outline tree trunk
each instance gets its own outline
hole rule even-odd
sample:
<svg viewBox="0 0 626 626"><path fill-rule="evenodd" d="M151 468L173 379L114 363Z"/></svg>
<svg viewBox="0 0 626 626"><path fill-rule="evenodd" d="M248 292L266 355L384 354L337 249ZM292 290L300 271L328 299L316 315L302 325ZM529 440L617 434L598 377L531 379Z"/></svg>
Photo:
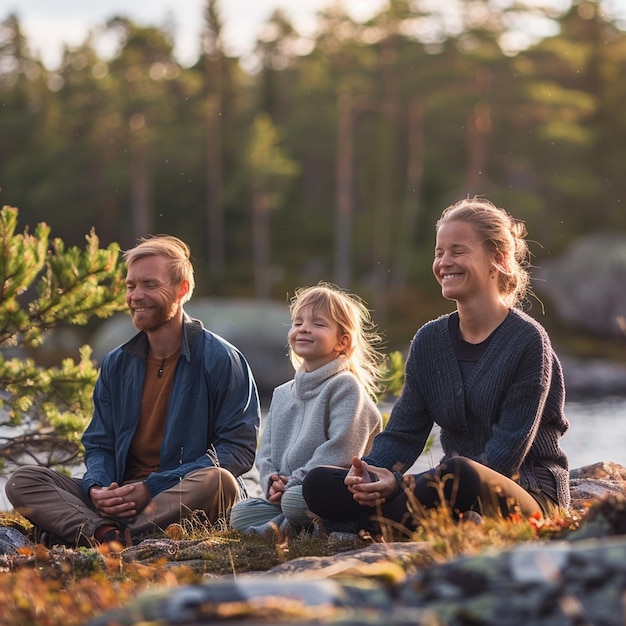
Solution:
<svg viewBox="0 0 626 626"><path fill-rule="evenodd" d="M350 261L353 202L352 198L353 176L353 105L351 97L346 94L340 94L338 101L338 132L336 173L337 179L337 208L335 234L334 274L336 284L345 288L349 287L351 278Z"/></svg>
<svg viewBox="0 0 626 626"><path fill-rule="evenodd" d="M225 268L225 232L222 202L224 183L223 143L224 103L224 90L225 78L224 73L227 69L221 38L222 25L218 0L206 0L205 13L206 29L203 36L203 42L206 84L206 131L206 218L209 271L213 276L222 276Z"/></svg>
<svg viewBox="0 0 626 626"><path fill-rule="evenodd" d="M491 70L478 70L476 78L476 89L478 97L468 116L468 161L466 175L466 193L471 196L485 193L485 187L487 179L488 149L488 139L491 132L491 106L487 98L491 82Z"/></svg>
<svg viewBox="0 0 626 626"><path fill-rule="evenodd" d="M269 206L266 192L262 189L255 187L253 192L252 221L254 281L254 289L256 298L263 299L268 299L271 295L270 263L269 258Z"/></svg>
<svg viewBox="0 0 626 626"><path fill-rule="evenodd" d="M410 102L408 129L408 152L405 194L402 212L399 224L394 272L392 278L393 288L406 289L408 281L409 269L411 263L417 219L419 214L419 206L424 169L424 135L425 109L423 104L417 97Z"/></svg>
<svg viewBox="0 0 626 626"><path fill-rule="evenodd" d="M130 137L130 176L131 212L134 238L145 237L152 234L152 225L149 195L149 181L146 157L147 149L141 134L143 129L131 130Z"/></svg>
<svg viewBox="0 0 626 626"><path fill-rule="evenodd" d="M214 77L221 76L215 81L216 92L207 98L207 132L206 153L207 157L206 188L207 233L209 265L210 272L217 277L223 274L225 265L224 224L222 205L223 183L222 130L221 124L222 102L221 70L215 69Z"/></svg>
<svg viewBox="0 0 626 626"><path fill-rule="evenodd" d="M372 307L376 310L378 324L386 324L388 304L389 275L391 267L391 239L392 225L395 220L394 207L396 203L394 196L394 183L397 170L396 164L398 148L397 133L397 119L399 95L399 84L396 69L397 56L395 46L395 39L390 39L381 52L381 69L384 93L381 105L380 136L378 149L380 157L377 181L377 189L374 220L372 291Z"/></svg>

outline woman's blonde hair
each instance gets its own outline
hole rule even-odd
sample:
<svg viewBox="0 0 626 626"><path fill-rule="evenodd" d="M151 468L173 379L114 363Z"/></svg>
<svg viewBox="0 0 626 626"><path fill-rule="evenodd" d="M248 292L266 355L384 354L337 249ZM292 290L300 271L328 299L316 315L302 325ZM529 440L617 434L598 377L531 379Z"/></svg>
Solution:
<svg viewBox="0 0 626 626"><path fill-rule="evenodd" d="M193 266L190 259L190 249L181 239L168 235L157 235L139 239L138 245L131 249L127 250L123 253L123 259L129 267L135 260L151 256L161 256L167 258L170 278L173 284L179 285L186 279L189 284L189 290L182 300L183 304L191 298L195 285Z"/></svg>
<svg viewBox="0 0 626 626"><path fill-rule="evenodd" d="M502 256L502 262L496 262L495 257L493 264L498 274L498 284L503 301L510 307L521 307L528 295L530 282L529 270L531 263L531 256L526 239L527 232L524 222L514 218L506 211L498 207L487 199L475 197L459 201L445 209L436 225L436 232L445 222L460 221L470 223L480 236L488 252L494 256L499 252Z"/></svg>
<svg viewBox="0 0 626 626"><path fill-rule="evenodd" d="M340 329L340 335L348 335L349 341L344 353L351 371L374 399L379 391L379 382L382 378L384 356L376 349L382 342L382 338L377 331L367 307L361 298L342 290L333 284L321 282L314 286L298 289L290 301L290 314L293 321L305 307L311 307L315 311L321 312L337 323ZM290 347L289 352L290 359L296 370L300 367L302 360Z"/></svg>

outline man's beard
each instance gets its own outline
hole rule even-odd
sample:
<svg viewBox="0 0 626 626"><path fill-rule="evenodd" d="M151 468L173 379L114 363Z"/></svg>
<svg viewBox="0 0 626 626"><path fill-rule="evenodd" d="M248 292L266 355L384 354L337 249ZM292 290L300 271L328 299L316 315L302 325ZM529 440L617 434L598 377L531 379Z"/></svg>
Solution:
<svg viewBox="0 0 626 626"><path fill-rule="evenodd" d="M160 305L150 309L151 313L150 316L146 316L136 320L134 315L132 318L133 324L138 330L142 330L148 332L155 332L159 330L171 321L175 316L178 310L176 303L172 303L169 307L161 306Z"/></svg>

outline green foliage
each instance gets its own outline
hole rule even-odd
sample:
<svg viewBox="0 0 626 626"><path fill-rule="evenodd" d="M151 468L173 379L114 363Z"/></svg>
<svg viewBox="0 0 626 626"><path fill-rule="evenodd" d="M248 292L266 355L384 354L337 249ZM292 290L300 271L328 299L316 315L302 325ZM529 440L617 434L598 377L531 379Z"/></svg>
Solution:
<svg viewBox="0 0 626 626"><path fill-rule="evenodd" d="M271 188L277 181L288 180L297 174L299 169L297 164L292 160L281 145L281 137L279 131L272 122L269 116L261 113L254 121L249 142L247 157L247 163L250 175L255 184L264 189ZM270 202L270 206L274 206L275 202Z"/></svg>
<svg viewBox="0 0 626 626"><path fill-rule="evenodd" d="M400 395L404 382L405 366L403 354L399 351L393 351L386 356L385 367L385 372L383 376L384 390L378 397L378 402L383 404L392 402L394 398ZM430 435L422 452L423 455L428 452L432 447L434 443L434 436ZM390 412L383 409L381 412L383 423L383 430L389 422Z"/></svg>
<svg viewBox="0 0 626 626"><path fill-rule="evenodd" d="M377 399L378 403L384 405L388 403L394 397L399 395L404 382L404 359L402 353L397 350L386 355L384 372L382 378L382 390ZM389 411L382 409L381 413L383 420L383 429L389 420Z"/></svg>
<svg viewBox="0 0 626 626"><path fill-rule="evenodd" d="M386 356L385 371L383 376L384 388L384 396L390 396L388 395L398 396L404 383L404 359L403 354L399 351L393 351Z"/></svg>
<svg viewBox="0 0 626 626"><path fill-rule="evenodd" d="M617 14L598 0L540 9L522 2L497 11L489 0L459 3L455 28L444 15L443 3L387 2L363 24L339 5L319 14L313 36L302 37L283 11L272 15L253 55L241 60L228 55L221 37L220 0L205 3L206 30L197 64L185 68L178 63L167 28L143 27L119 17L102 26L117 45L113 56L102 59L91 38L65 52L59 67L49 71L33 53L16 16L6 18L0 27L0 184L6 201L21 207L30 224L46 221L54 210L56 231L69 246L95 227L102 241L118 241L124 247L151 233L168 232L188 241L198 262L197 295L282 297L297 286L328 279L362 295L375 311L377 325L388 329L389 345L395 349L433 313L434 305L422 298L392 313L386 309L394 298L408 299L412 289L424 294L435 284L429 271L435 221L446 204L472 194L485 195L527 222L530 237L537 240L536 266L577 238L599 230L626 232L625 193L626 80L626 34ZM533 43L522 50L511 48L524 39ZM557 33L542 39L535 32ZM59 313L52 304L49 320Z"/></svg>
<svg viewBox="0 0 626 626"><path fill-rule="evenodd" d="M116 243L100 250L98 238L93 231L86 236L87 244L84 250L73 247L67 248L59 238L49 242L50 228L45 224L39 223L31 235L27 227L22 234L16 234L18 210L5 205L0 212L0 327L0 368L0 426L10 430L0 440L0 460L4 466L29 462L63 466L74 462L80 454L79 439L93 411L92 393L98 372L91 358L91 347L83 346L80 350L80 361L65 358L57 366L41 367L34 359L21 356L9 357L8 348L20 350L36 348L42 345L50 332L62 326L86 324L92 317L104 318L124 309L123 266L119 260L119 248Z"/></svg>

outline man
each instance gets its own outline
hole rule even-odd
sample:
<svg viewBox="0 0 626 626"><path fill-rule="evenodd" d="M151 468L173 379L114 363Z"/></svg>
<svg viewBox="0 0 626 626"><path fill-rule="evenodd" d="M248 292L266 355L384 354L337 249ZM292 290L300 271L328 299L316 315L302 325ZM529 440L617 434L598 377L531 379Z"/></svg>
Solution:
<svg viewBox="0 0 626 626"><path fill-rule="evenodd" d="M183 241L169 235L142 239L136 247L123 253L127 265L126 302L138 334L105 357L94 392L94 415L83 436L86 471L82 479L68 477L45 467L25 466L15 471L7 482L6 493L14 508L41 530L54 535L72 546L124 540L128 533L136 537L159 530L196 511L203 511L211 523L225 517L240 494L237 477L251 468L255 457L260 411L255 382L246 360L237 349L187 316L182 307L193 293L194 279L189 249Z"/></svg>

